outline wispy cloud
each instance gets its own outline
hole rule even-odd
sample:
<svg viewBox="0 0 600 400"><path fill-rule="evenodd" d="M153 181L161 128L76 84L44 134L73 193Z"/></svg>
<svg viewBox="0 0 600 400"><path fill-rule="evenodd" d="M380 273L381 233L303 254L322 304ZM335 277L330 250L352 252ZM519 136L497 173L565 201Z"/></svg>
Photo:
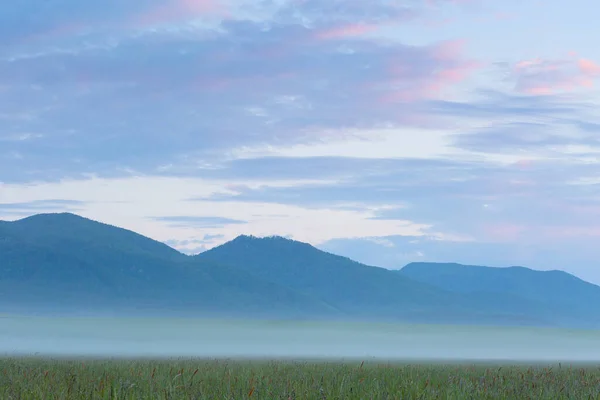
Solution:
<svg viewBox="0 0 600 400"><path fill-rule="evenodd" d="M577 145L600 145L597 134L588 132L583 129L575 122L559 119L546 122L529 122L498 124L471 132L455 135L455 145L462 148L488 153L501 152L526 152L549 155L559 156L565 148Z"/></svg>
<svg viewBox="0 0 600 400"><path fill-rule="evenodd" d="M22 202L6 202L0 203L0 219L3 217L10 217L10 219L24 217L32 214L54 212L78 212L84 209L89 203L84 201L61 199L45 199L43 200L37 200ZM2 187L0 184L0 200L3 200L2 191L1 193Z"/></svg>
<svg viewBox="0 0 600 400"><path fill-rule="evenodd" d="M349 24L331 28L317 32L316 37L320 39L341 39L345 38L361 36L367 33L373 32L379 28L379 26L374 24L370 25L357 23L358 24Z"/></svg>
<svg viewBox="0 0 600 400"><path fill-rule="evenodd" d="M248 222L229 218L212 216L161 216L159 217L153 217L154 220L165 222L171 226L177 227L198 228L214 228L237 224L245 224Z"/></svg>
<svg viewBox="0 0 600 400"><path fill-rule="evenodd" d="M45 210L62 210L66 207L74 207L83 206L87 203L76 200L54 199L50 199L46 200L38 200L27 202L4 203L0 203L0 208L5 210L9 209L14 210L30 211Z"/></svg>
<svg viewBox="0 0 600 400"><path fill-rule="evenodd" d="M132 19L132 23L134 27L151 27L164 24L174 24L174 23L208 17L226 18L230 12L225 2L217 0L170 0L165 2L159 3L138 15L135 15Z"/></svg>
<svg viewBox="0 0 600 400"><path fill-rule="evenodd" d="M524 60L515 64L513 68L513 75L516 82L515 89L520 92L537 95L545 95L565 91L573 91L583 89L589 89L593 87L600 76L600 66L593 61L585 58L578 58L575 54L566 58L550 60L540 58L529 60Z"/></svg>

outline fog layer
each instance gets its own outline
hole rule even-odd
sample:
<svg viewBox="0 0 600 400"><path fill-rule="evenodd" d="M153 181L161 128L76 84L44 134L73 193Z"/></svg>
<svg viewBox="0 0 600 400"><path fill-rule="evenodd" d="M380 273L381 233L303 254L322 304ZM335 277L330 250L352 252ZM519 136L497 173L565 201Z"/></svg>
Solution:
<svg viewBox="0 0 600 400"><path fill-rule="evenodd" d="M90 356L111 357L175 357L246 358L347 358L399 360L502 360L525 361L600 361L600 332L551 329L511 328L357 323L289 322L263 322L185 319L115 318L70 318L0 317L0 354L7 355Z"/></svg>

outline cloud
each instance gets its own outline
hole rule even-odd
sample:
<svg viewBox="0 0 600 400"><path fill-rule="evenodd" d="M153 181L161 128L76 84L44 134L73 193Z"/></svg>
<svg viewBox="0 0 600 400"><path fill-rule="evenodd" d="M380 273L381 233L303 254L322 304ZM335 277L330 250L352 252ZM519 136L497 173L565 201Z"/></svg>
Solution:
<svg viewBox="0 0 600 400"><path fill-rule="evenodd" d="M214 228L223 227L228 225L241 224L247 224L247 221L238 220L229 218L212 216L161 216L159 217L154 217L151 219L162 222L165 222L171 226L176 227L210 228Z"/></svg>
<svg viewBox="0 0 600 400"><path fill-rule="evenodd" d="M0 169L12 167L18 180L55 179L66 176L77 177L99 172L106 176L123 175L132 170L157 171L158 167L194 159L209 163L233 147L264 144L322 142L326 128L339 137L344 134L340 127L365 128L380 124L424 125L434 123L419 106L419 102L441 96L441 90L458 83L472 68L459 43L449 42L420 46L359 40L348 43L349 52L333 42L314 39L312 28L292 24L270 25L232 20L223 22L219 31L204 29L187 34L170 33L121 37L109 45L103 45L104 39L74 45L69 52L41 52L36 56L11 55L13 61L0 61L0 86L7 87L0 98L0 107L6 110L7 118L0 121L0 132L43 132L43 136L30 143L11 141L0 150ZM22 155L18 161L13 154Z"/></svg>
<svg viewBox="0 0 600 400"><path fill-rule="evenodd" d="M524 60L516 63L513 67L512 74L515 81L515 90L519 92L536 95L544 95L566 91L573 91L592 88L600 74L600 66L593 61L588 59L570 56L564 59L556 59L552 60L539 58L530 60Z"/></svg>
<svg viewBox="0 0 600 400"><path fill-rule="evenodd" d="M47 42L53 39L85 33L98 27L106 27L120 23L129 16L136 14L139 10L154 6L159 2L155 0L140 0L125 2L114 0L107 0L100 3L91 3L72 0L62 0L58 3L39 0L24 0L17 3L4 3L0 17L0 35L4 40L0 50L8 45L22 45L37 41Z"/></svg>
<svg viewBox="0 0 600 400"><path fill-rule="evenodd" d="M285 180L304 180L304 185L314 185L317 190L327 185L345 182L354 177L371 176L383 173L404 170L407 178L414 172L419 170L428 173L432 168L439 169L457 169L469 167L470 163L451 160L431 160L410 158L398 159L390 158L325 156L285 157L270 156L235 159L223 164L218 168L204 170L202 174L207 179L230 180L239 178L240 182L262 180L270 181ZM250 189L252 185L241 186Z"/></svg>
<svg viewBox="0 0 600 400"><path fill-rule="evenodd" d="M223 18L227 16L230 12L223 1L215 0L169 0L153 7L137 16L133 20L134 26L149 27L169 23L173 23L195 19L210 16Z"/></svg>
<svg viewBox="0 0 600 400"><path fill-rule="evenodd" d="M11 219L25 217L32 214L54 212L78 212L85 208L88 203L83 201L62 199L47 199L43 200L36 200L21 202L4 202L0 203L0 219L2 217ZM2 187L0 184L0 200L3 200L2 191L1 193Z"/></svg>
<svg viewBox="0 0 600 400"><path fill-rule="evenodd" d="M222 234L205 234L201 237L197 238L190 238L181 240L175 239L166 240L165 243L170 246L185 254L191 255L195 255L219 245L228 238Z"/></svg>
<svg viewBox="0 0 600 400"><path fill-rule="evenodd" d="M344 25L336 27L321 31L316 34L316 37L320 39L340 39L344 38L360 36L376 30L380 27L377 25L372 25L362 24L358 24L354 24Z"/></svg>
<svg viewBox="0 0 600 400"><path fill-rule="evenodd" d="M589 103L579 99L555 95L535 96L507 93L495 90L480 90L476 90L476 98L467 100L433 99L426 102L426 107L431 114L466 119L474 119L489 120L493 118L501 119L504 124L509 119L516 121L526 118L567 117L582 118L583 113L593 106Z"/></svg>
<svg viewBox="0 0 600 400"><path fill-rule="evenodd" d="M403 21L424 12L424 4L420 1L401 4L384 0L366 2L359 0L315 0L278 0L135 0L124 2L116 0L107 0L100 3L88 3L72 0L62 0L51 5L44 0L24 0L17 3L4 5L0 21L0 35L8 45L28 46L34 43L50 43L57 40L66 42L75 37L90 39L99 35L122 35L133 32L162 30L171 31L189 31L206 24L216 26L223 21L251 21L262 23L300 24L313 27L327 28L335 24L352 23L357 21L376 23L386 20Z"/></svg>
<svg viewBox="0 0 600 400"><path fill-rule="evenodd" d="M494 125L467 133L457 134L454 142L455 146L465 149L488 153L533 151L539 154L549 154L553 156L560 156L561 151L566 147L577 145L600 146L600 142L597 134L588 132L590 128L581 129L581 123L558 119L553 121L543 122L516 122Z"/></svg>
<svg viewBox="0 0 600 400"><path fill-rule="evenodd" d="M418 55L398 54L397 58L393 59L390 67L391 77L386 84L392 86L392 91L385 94L383 98L387 101L399 100L404 101L413 101L433 98L437 98L446 87L459 83L464 80L478 68L479 64L472 60L464 59L464 40L439 43L429 49L427 62L417 63L406 62L407 59L418 59Z"/></svg>
<svg viewBox="0 0 600 400"><path fill-rule="evenodd" d="M280 163L271 158L264 160L247 160L240 164L236 163L237 168L230 172L233 176L239 170L244 169L252 175L253 166L262 161L276 167L276 175L271 175L263 170L263 176L281 176L287 174L295 175L302 174L307 177L320 174L324 177L338 178L334 182L323 184L307 184L295 187L251 187L244 185L231 186L231 192L214 194L199 200L258 202L277 202L316 207L339 204L345 205L354 203L379 205L386 204L398 204L422 191L423 195L434 196L438 193L443 193L449 188L461 184L460 178L468 177L475 171L482 173L488 169L483 166L459 161L405 159L365 159L334 157L316 157L314 158L302 158L294 161L282 159ZM294 165L313 165L313 167L298 171ZM458 179L457 183L452 183L451 179Z"/></svg>
<svg viewBox="0 0 600 400"><path fill-rule="evenodd" d="M134 0L126 2L115 0L107 0L100 3L84 3L73 0L61 0L59 4L51 4L42 0L25 0L17 4L5 5L0 20L0 37L6 39L4 47L13 46L24 48L37 44L63 44L74 43L74 39L96 40L103 36L123 36L133 32L156 29L167 24L173 29L177 23L210 18L218 21L231 16L225 1L217 0Z"/></svg>
<svg viewBox="0 0 600 400"><path fill-rule="evenodd" d="M190 255L195 255L200 253L209 249L211 247L207 247L208 242L203 239L186 239L182 240L172 239L170 240L166 240L164 243L173 248L185 254Z"/></svg>
<svg viewBox="0 0 600 400"><path fill-rule="evenodd" d="M415 221L428 226L422 233L446 241L466 240L491 243L502 242L538 244L543 243L587 240L597 232L596 226L600 221L600 210L591 206L600 198L600 193L593 183L574 185L576 177L593 175L597 169L597 163L577 163L567 158L560 162L556 160L523 160L510 164L493 164L482 161L458 161L440 160L320 158L285 160L279 162L275 159L242 161L230 174L243 170L250 176L257 174L265 176L313 176L324 170L324 177L338 178L335 182L319 185L309 184L298 187L249 187L242 185L230 186L231 192L211 195L195 199L201 201L247 204L290 204L311 209L372 210L369 219L376 221ZM259 166L268 164L277 172L271 175ZM314 169L300 170L300 165L313 165Z"/></svg>
<svg viewBox="0 0 600 400"><path fill-rule="evenodd" d="M321 26L329 24L333 22L344 23L360 21L365 22L380 22L394 20L403 20L412 16L423 9L418 2L401 4L400 2L375 0L376 1L366 2L362 0L292 0L285 3L279 10L277 17L283 20L298 22L299 20L314 26Z"/></svg>
<svg viewBox="0 0 600 400"><path fill-rule="evenodd" d="M0 203L0 210L16 210L25 211L48 210L63 210L67 207L79 207L83 206L88 203L86 202L76 200L56 199L49 199L47 200L37 200L26 202L4 203Z"/></svg>
<svg viewBox="0 0 600 400"><path fill-rule="evenodd" d="M224 235L219 239L212 239L208 242L213 246L242 234L253 234L258 236L287 235L295 239L315 244L337 237L358 236L367 233L372 235L376 233L420 235L427 226L406 220L370 220L376 210L370 208L338 209L331 207L313 208L290 204L276 204L268 202L247 202L202 200L190 201L191 198L206 198L223 191L232 191L231 187L249 184L248 180L207 180L195 178L153 177L74 180L64 180L60 182L2 186L3 200L26 202L41 198L53 198L59 193L82 202L91 201L77 213L86 217L133 230L157 240L196 240L207 235ZM203 210L203 216L212 216L248 222L216 226L226 220L211 220L213 227L207 227L205 218L186 218L186 216L197 216L198 210ZM253 187L282 186L296 187L303 184L302 180L286 181L266 181L250 183ZM165 204L178 211L183 218L165 212ZM168 217L164 221L159 217Z"/></svg>
<svg viewBox="0 0 600 400"><path fill-rule="evenodd" d="M346 1L343 6L339 6L337 11L329 14L325 9L320 17L324 17L329 19L326 24L317 24L314 37L321 40L333 40L340 41L358 38L367 35L372 39L377 37L377 35L368 35L384 29L389 29L403 25L409 22L413 22L424 15L417 7L410 8L405 6L396 6L389 4L382 4L377 7L372 7L373 3L363 9L354 9L352 14L344 18L339 9L346 9L348 4L353 4ZM367 6L365 2L360 2L361 7ZM372 14L376 10L380 12Z"/></svg>
<svg viewBox="0 0 600 400"><path fill-rule="evenodd" d="M600 65L588 59L579 59L578 62L578 66L580 70L584 75L592 77L600 75Z"/></svg>
<svg viewBox="0 0 600 400"><path fill-rule="evenodd" d="M220 234L213 235L207 234L205 234L203 240L208 240L223 239L224 237L224 235Z"/></svg>
<svg viewBox="0 0 600 400"><path fill-rule="evenodd" d="M16 133L14 134L8 134L1 137L0 136L0 141L6 141L4 142L13 141L19 141L34 140L40 138L44 137L43 136L42 134L24 133Z"/></svg>

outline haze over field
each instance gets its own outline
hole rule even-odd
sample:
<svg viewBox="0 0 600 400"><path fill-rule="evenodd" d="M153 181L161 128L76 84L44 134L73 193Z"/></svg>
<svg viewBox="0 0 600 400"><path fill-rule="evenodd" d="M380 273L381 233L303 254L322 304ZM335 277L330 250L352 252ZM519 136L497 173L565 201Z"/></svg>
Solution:
<svg viewBox="0 0 600 400"><path fill-rule="evenodd" d="M57 318L3 318L0 330L0 355L82 356L135 358L148 357L261 358L274 359L285 358L327 360L351 359L368 360L468 361L523 362L600 362L600 332L521 328L497 328L350 323L323 323L198 320L191 319L153 318L85 318L81 319Z"/></svg>
<svg viewBox="0 0 600 400"><path fill-rule="evenodd" d="M0 7L0 220L14 220L42 212L69 211L139 232L190 254L218 246L242 234L286 236L373 265L396 269L418 260L497 266L522 265L542 270L561 269L600 284L597 261L600 257L599 152L600 113L598 90L600 55L590 27L596 26L598 4L589 0L562 1L422 0L202 0L60 1L5 1Z"/></svg>

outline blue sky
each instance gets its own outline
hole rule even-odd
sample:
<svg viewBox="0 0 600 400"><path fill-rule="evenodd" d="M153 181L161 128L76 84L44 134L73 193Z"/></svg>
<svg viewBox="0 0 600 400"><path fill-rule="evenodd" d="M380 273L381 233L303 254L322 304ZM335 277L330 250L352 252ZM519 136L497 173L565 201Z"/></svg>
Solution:
<svg viewBox="0 0 600 400"><path fill-rule="evenodd" d="M193 254L243 234L288 236L372 264L398 269L409 261L453 261L497 266L522 265L540 269L563 269L600 284L600 132L599 92L600 54L593 32L599 5L594 2L455 0L108 0L101 2L24 0L0 5L0 219L12 220L40 212L72 211L91 218L131 229Z"/></svg>

